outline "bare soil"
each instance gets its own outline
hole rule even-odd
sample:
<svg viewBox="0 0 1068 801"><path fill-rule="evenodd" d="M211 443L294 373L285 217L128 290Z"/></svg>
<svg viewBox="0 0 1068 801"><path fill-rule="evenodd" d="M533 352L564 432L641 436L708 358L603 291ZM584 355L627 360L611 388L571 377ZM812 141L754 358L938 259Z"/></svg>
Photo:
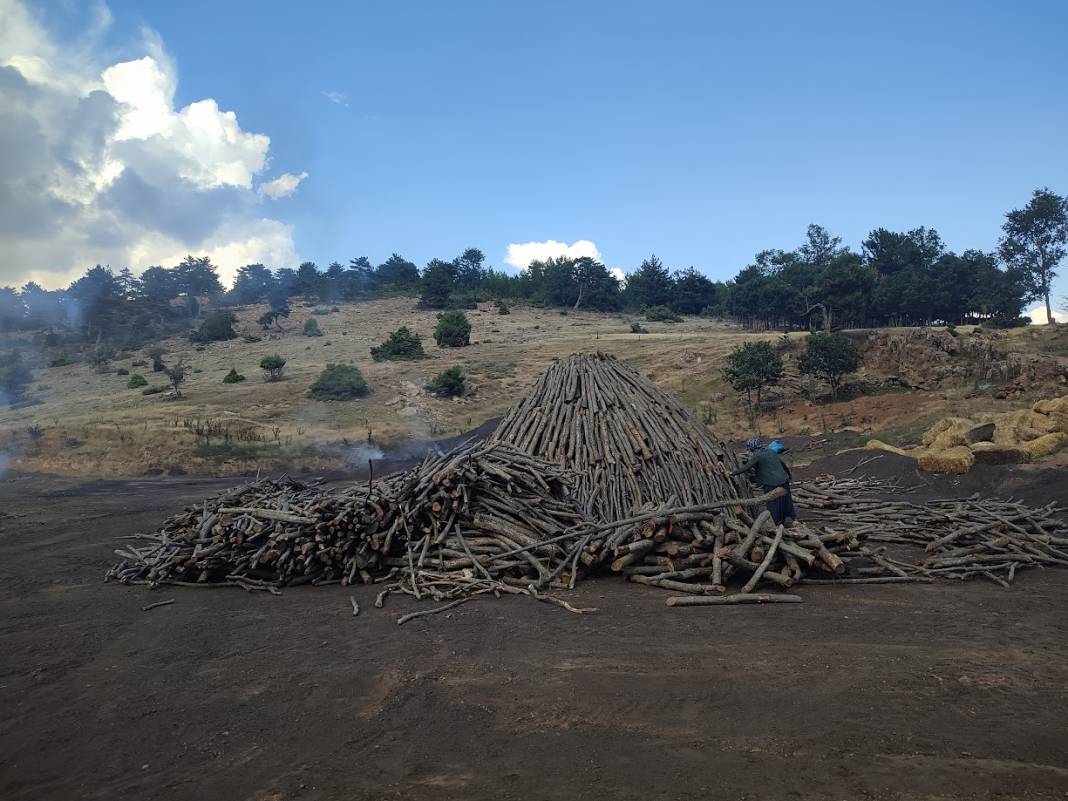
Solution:
<svg viewBox="0 0 1068 801"><path fill-rule="evenodd" d="M294 588L275 598L236 591L171 588L155 592L101 583L115 537L155 527L166 515L230 483L221 479L77 480L14 474L0 481L0 799L24 799L525 799L967 799L1064 798L1068 792L1068 571L1027 572L1010 592L988 583L802 588L803 605L672 610L661 592L608 578L585 582L568 599L601 612L581 617L526 599L481 600L397 628L396 616L419 607L408 599L390 599L383 610L372 609L375 588ZM1025 487L1035 502L1068 501L1068 472L994 468L962 477L969 485L928 487L930 493L969 494L981 479L983 491L1019 496ZM908 476L910 460L889 456L856 469ZM849 470L871 452L815 461L805 471ZM142 606L169 597L176 603L147 611ZM349 595L365 610L352 617Z"/></svg>

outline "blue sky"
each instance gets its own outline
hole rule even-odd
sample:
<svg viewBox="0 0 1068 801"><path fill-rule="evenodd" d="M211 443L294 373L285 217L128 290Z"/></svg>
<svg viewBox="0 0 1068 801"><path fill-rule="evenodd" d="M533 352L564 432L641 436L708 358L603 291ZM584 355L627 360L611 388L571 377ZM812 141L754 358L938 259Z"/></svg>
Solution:
<svg viewBox="0 0 1068 801"><path fill-rule="evenodd" d="M270 136L269 173L309 174L292 195L271 202L270 217L291 226L296 254L321 264L365 254L377 262L396 250L421 264L475 245L500 267L509 243L591 240L609 266L631 270L652 251L673 267L695 266L714 278L729 278L761 248L796 246L809 222L821 223L856 247L871 228L937 227L951 249L994 247L1005 210L1024 204L1036 186L1068 193L1068 4L1062 2L816 3L581 2L171 3L113 0L106 42L116 60L138 57L145 27L157 32L177 71L176 108L207 97L236 113L241 129ZM44 22L60 40L77 32L63 5L44 6Z"/></svg>

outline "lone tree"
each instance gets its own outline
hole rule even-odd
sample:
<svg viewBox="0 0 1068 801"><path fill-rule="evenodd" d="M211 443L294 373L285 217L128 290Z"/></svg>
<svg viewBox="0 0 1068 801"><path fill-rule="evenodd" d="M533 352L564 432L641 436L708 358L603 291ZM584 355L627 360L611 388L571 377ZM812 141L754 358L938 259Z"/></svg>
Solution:
<svg viewBox="0 0 1068 801"><path fill-rule="evenodd" d="M818 332L808 336L806 343L806 351L798 358L798 366L801 373L819 378L827 381L831 388L832 400L837 400L838 392L844 377L858 368L861 362L860 355L852 339L847 334Z"/></svg>
<svg viewBox="0 0 1068 801"><path fill-rule="evenodd" d="M726 364L721 373L736 392L745 392L750 419L753 418L753 395L755 391L758 412L762 402L762 395L764 388L774 384L782 378L784 371L781 357L768 341L743 343L728 355Z"/></svg>
<svg viewBox="0 0 1068 801"><path fill-rule="evenodd" d="M1003 228L1004 235L999 243L999 255L1010 268L1018 270L1024 278L1028 293L1028 299L1044 299L1048 325L1054 322L1050 300L1051 286L1059 264L1065 255L1068 242L1068 197L1062 197L1045 188L1035 190L1030 201L1025 208L1008 211Z"/></svg>
<svg viewBox="0 0 1068 801"><path fill-rule="evenodd" d="M260 363L260 367L264 372L264 377L266 381L276 381L281 379L286 361L283 357L276 353L263 357Z"/></svg>
<svg viewBox="0 0 1068 801"><path fill-rule="evenodd" d="M275 325L281 333L283 329L278 321L281 317L288 317L290 313L290 308L287 296L280 292L273 292L269 300L270 304L269 310L259 317L257 321L265 331L269 329L271 325Z"/></svg>
<svg viewBox="0 0 1068 801"><path fill-rule="evenodd" d="M13 351L9 354L0 354L0 403L9 404L20 400L26 387L33 381L32 371L22 363L21 355L17 351Z"/></svg>
<svg viewBox="0 0 1068 801"><path fill-rule="evenodd" d="M151 360L153 372L163 372L165 368L162 358L166 352L163 348L156 346L147 351L147 354Z"/></svg>
<svg viewBox="0 0 1068 801"><path fill-rule="evenodd" d="M462 347L470 345L471 324L463 311L453 310L441 314L433 335L435 340L439 347Z"/></svg>
<svg viewBox="0 0 1068 801"><path fill-rule="evenodd" d="M182 397L180 386L185 380L186 367L183 360L179 360L174 366L164 366L163 372L165 373L173 388L175 393L175 397Z"/></svg>

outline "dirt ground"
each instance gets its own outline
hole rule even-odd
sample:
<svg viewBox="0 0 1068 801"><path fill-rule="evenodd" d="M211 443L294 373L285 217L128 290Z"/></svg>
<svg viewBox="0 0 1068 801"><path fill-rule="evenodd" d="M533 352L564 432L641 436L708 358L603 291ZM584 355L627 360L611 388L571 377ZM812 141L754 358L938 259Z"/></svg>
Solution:
<svg viewBox="0 0 1068 801"><path fill-rule="evenodd" d="M294 588L275 598L230 589L149 591L101 583L116 536L153 528L166 516L230 483L220 479L78 480L11 474L0 482L0 798L6 799L479 799L999 799L1068 797L1068 570L1027 572L1010 592L988 583L801 588L804 604L714 609L668 609L662 592L608 578L583 583L568 599L601 612L581 617L526 599L482 600L397 628L396 617L419 606L408 599L389 599L384 610L373 609L374 588ZM923 491L956 495L984 489L1068 503L1066 472L993 468ZM856 473L908 475L908 461L895 458L864 464ZM871 452L818 460L804 471L847 470ZM176 603L144 612L144 604L170 598ZM365 611L352 618L350 593Z"/></svg>

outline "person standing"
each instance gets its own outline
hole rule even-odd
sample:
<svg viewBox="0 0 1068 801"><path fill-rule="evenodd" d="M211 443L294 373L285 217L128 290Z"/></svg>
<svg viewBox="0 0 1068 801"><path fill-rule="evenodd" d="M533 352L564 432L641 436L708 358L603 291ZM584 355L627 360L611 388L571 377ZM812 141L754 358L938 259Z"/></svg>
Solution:
<svg viewBox="0 0 1068 801"><path fill-rule="evenodd" d="M767 448L762 438L753 436L745 443L750 456L744 464L730 473L731 477L752 471L756 483L762 486L767 493L781 486L785 491L783 495L768 502L767 506L775 523L790 526L799 518L792 499L791 486L792 475L789 468L777 453Z"/></svg>

